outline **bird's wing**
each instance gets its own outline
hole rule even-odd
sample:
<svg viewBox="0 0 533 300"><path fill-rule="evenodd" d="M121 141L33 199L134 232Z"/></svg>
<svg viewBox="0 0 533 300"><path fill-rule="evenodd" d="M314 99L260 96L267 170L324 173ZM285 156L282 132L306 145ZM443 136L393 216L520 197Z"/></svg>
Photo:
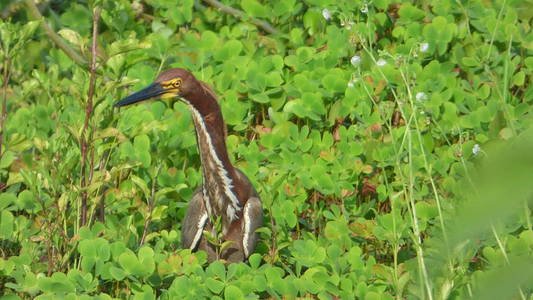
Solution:
<svg viewBox="0 0 533 300"><path fill-rule="evenodd" d="M243 249L245 258L249 257L249 256L254 250L257 244L259 238L259 234L255 232L258 228L262 226L263 220L263 213L261 201L258 197L250 197L244 206L243 215Z"/></svg>
<svg viewBox="0 0 533 300"><path fill-rule="evenodd" d="M197 247L202 235L204 227L208 219L208 215L204 204L202 190L198 189L193 196L190 202L184 219L182 223L182 233L181 237L182 241L182 248L188 248L193 250Z"/></svg>

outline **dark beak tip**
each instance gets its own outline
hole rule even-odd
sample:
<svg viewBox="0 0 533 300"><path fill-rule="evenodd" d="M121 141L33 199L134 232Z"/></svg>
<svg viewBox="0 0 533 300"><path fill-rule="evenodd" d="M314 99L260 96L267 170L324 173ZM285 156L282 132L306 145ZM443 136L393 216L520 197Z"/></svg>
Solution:
<svg viewBox="0 0 533 300"><path fill-rule="evenodd" d="M166 91L157 83L153 83L141 90L130 95L114 104L113 103L113 107L121 107L130 105L142 101L154 98L164 93Z"/></svg>
<svg viewBox="0 0 533 300"><path fill-rule="evenodd" d="M123 99L113 104L114 109L115 108L119 108L127 105L127 102L126 104L124 100L126 99Z"/></svg>

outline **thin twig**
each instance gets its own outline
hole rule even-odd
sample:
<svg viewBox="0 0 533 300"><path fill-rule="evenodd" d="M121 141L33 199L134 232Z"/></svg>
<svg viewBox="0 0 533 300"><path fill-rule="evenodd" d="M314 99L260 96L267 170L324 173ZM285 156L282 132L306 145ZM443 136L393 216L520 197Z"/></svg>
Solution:
<svg viewBox="0 0 533 300"><path fill-rule="evenodd" d="M92 170L90 175L87 179L87 155L89 146L92 141L92 135L90 132L88 138L86 137L90 119L93 112L93 99L95 90L96 74L97 43L98 33L98 24L100 16L100 8L95 8L93 12L93 27L92 38L91 55L90 76L89 89L85 112L85 118L80 138L81 164L81 183L80 183L82 191L80 219L80 227L85 225L87 220L87 202L88 194L86 188L90 185L92 178ZM91 154L91 161L89 167L93 169L94 163L94 156Z"/></svg>
<svg viewBox="0 0 533 300"><path fill-rule="evenodd" d="M247 16L246 15L245 13L241 11L225 5L216 0L204 0L205 2L214 7L224 12L232 15L237 18L241 19ZM255 25L261 28L266 32L271 34L275 34L279 33L276 29L271 26L268 22L255 18L252 17L248 20Z"/></svg>
<svg viewBox="0 0 533 300"><path fill-rule="evenodd" d="M3 94L2 105L0 119L0 160L3 155L2 149L4 137L5 123L7 116L7 92L8 84L10 77L10 71L9 73L10 65L10 61L9 56L8 58L9 53L5 53L4 61L3 66L3 82L2 86Z"/></svg>
<svg viewBox="0 0 533 300"><path fill-rule="evenodd" d="M145 222L143 232L141 239L139 243L139 247L143 245L148 232L148 228L151 223L152 219L152 214L155 204L155 192L157 179L159 175L162 166L160 163L155 173L155 175L152 179L152 183L151 194L150 199L148 199L148 216Z"/></svg>
<svg viewBox="0 0 533 300"><path fill-rule="evenodd" d="M44 20L44 18L35 4L33 0L25 0L27 10L29 17L33 20L39 20L43 19L40 25L46 34L60 49L64 51L66 55L70 57L74 62L86 69L87 69L87 61L67 44L58 34L54 32L51 28Z"/></svg>

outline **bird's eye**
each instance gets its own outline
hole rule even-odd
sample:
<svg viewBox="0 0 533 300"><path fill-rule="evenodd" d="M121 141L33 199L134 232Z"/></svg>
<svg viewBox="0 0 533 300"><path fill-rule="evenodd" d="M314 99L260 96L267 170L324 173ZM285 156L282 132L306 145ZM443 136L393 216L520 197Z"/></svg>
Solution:
<svg viewBox="0 0 533 300"><path fill-rule="evenodd" d="M172 83L172 87L175 88L179 88L181 86L182 82L181 78L179 78L175 80Z"/></svg>

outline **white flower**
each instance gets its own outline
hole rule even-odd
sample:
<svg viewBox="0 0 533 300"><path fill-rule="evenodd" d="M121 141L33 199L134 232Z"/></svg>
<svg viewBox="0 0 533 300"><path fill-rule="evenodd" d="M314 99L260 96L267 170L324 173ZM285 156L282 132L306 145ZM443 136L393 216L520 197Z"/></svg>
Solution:
<svg viewBox="0 0 533 300"><path fill-rule="evenodd" d="M356 55L357 56L353 56L350 61L352 65L356 66L360 64L361 62L361 57Z"/></svg>
<svg viewBox="0 0 533 300"><path fill-rule="evenodd" d="M481 148L479 144L475 144L473 148L472 147L472 151L473 155L477 155L481 150Z"/></svg>
<svg viewBox="0 0 533 300"><path fill-rule="evenodd" d="M324 18L324 19L328 20L331 19L331 14L330 12L327 8L322 10L322 14Z"/></svg>
<svg viewBox="0 0 533 300"><path fill-rule="evenodd" d="M377 65L381 67L386 65L388 63L383 59L379 59L376 63Z"/></svg>
<svg viewBox="0 0 533 300"><path fill-rule="evenodd" d="M360 10L362 12L360 13L367 14L368 12L368 4L366 3L364 3Z"/></svg>
<svg viewBox="0 0 533 300"><path fill-rule="evenodd" d="M426 42L422 43L421 43L419 48L420 52L426 52L428 50L429 46L430 45Z"/></svg>
<svg viewBox="0 0 533 300"><path fill-rule="evenodd" d="M347 85L349 88L353 88L354 86L354 82L351 80L350 80Z"/></svg>
<svg viewBox="0 0 533 300"><path fill-rule="evenodd" d="M423 92L418 92L415 97L417 101L423 101L427 99L427 95Z"/></svg>

